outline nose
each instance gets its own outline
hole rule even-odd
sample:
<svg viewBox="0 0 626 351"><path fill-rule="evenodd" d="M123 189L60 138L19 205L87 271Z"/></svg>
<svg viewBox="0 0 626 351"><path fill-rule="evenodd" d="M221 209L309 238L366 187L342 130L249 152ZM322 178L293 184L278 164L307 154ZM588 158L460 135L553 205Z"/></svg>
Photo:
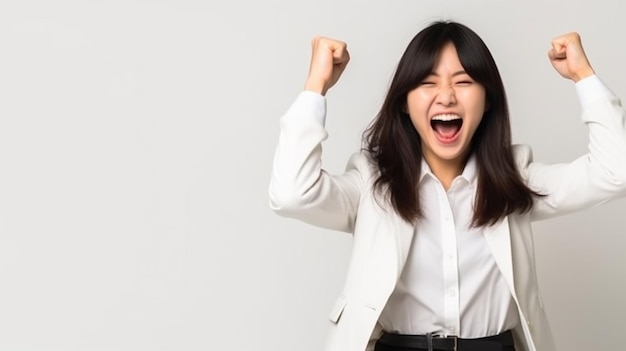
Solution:
<svg viewBox="0 0 626 351"><path fill-rule="evenodd" d="M456 98L454 88L450 86L446 86L440 88L437 95L437 102L445 106L449 106L455 104L456 102Z"/></svg>

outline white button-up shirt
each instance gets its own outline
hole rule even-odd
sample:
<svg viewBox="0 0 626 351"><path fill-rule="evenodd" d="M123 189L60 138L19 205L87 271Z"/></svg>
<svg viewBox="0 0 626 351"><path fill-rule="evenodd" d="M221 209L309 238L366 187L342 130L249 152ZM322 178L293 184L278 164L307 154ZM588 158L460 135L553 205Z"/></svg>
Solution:
<svg viewBox="0 0 626 351"><path fill-rule="evenodd" d="M447 192L423 160L420 178L420 195L423 217L416 226L410 254L398 283L381 315L380 322L385 331L404 334L419 334L434 333L444 335L454 335L464 338L473 338L494 335L513 328L519 323L519 317L509 290L490 252L481 229L470 227L473 213L473 200L476 192L477 170L474 157L470 157L461 175L455 178Z"/></svg>

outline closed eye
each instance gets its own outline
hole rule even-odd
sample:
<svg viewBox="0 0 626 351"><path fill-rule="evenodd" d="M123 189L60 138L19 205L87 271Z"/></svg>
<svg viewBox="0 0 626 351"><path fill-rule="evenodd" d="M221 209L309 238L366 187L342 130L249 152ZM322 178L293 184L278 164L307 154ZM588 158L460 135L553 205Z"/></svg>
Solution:
<svg viewBox="0 0 626 351"><path fill-rule="evenodd" d="M456 82L456 86L457 85L465 86L473 84L473 81L467 80L462 80L464 81L460 81Z"/></svg>

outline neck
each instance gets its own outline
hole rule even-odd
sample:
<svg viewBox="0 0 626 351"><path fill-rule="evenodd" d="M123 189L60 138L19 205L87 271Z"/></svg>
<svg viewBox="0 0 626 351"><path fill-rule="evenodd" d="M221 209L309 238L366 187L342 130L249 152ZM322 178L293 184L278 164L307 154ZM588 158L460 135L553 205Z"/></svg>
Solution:
<svg viewBox="0 0 626 351"><path fill-rule="evenodd" d="M467 156L461 158L453 160L443 160L439 159L435 160L430 160L426 157L426 162L427 162L432 172L435 176L442 184L445 190L449 189L453 181L457 176L461 175L463 171L468 158Z"/></svg>

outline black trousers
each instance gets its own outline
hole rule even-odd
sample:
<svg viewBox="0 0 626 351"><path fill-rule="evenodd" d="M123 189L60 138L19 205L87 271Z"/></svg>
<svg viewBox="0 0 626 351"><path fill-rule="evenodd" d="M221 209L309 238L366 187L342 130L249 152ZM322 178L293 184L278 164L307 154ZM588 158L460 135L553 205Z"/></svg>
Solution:
<svg viewBox="0 0 626 351"><path fill-rule="evenodd" d="M508 331L495 336L473 339L455 339L447 338L443 339L436 337L428 338L427 336L411 335L401 335L384 333L375 345L375 351L515 351L512 333Z"/></svg>

